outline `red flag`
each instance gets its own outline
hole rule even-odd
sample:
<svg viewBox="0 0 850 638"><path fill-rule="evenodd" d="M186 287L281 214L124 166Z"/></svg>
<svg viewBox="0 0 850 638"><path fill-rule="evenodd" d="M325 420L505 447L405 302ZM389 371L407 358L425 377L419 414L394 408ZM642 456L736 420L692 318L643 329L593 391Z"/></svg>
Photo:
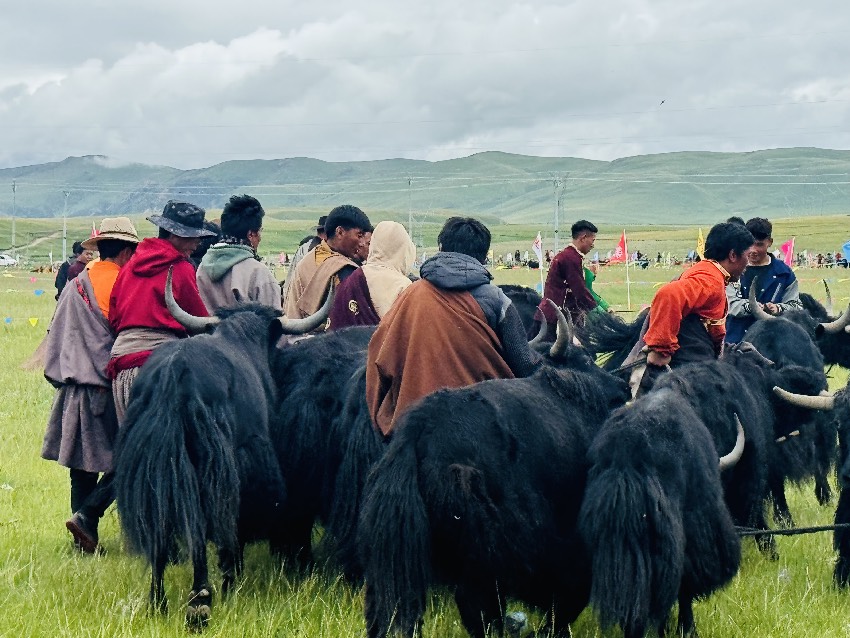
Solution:
<svg viewBox="0 0 850 638"><path fill-rule="evenodd" d="M783 260L786 265L790 266L793 264L794 256L794 249L795 237L792 236L792 238L781 245L780 249L782 253L784 258Z"/></svg>
<svg viewBox="0 0 850 638"><path fill-rule="evenodd" d="M627 251L626 234L624 229L619 242L613 254L609 260L609 263L625 263L627 259L628 255Z"/></svg>
<svg viewBox="0 0 850 638"><path fill-rule="evenodd" d="M94 222L92 222L92 232L90 236L90 238L92 238L97 237L100 233L99 231L96 227Z"/></svg>

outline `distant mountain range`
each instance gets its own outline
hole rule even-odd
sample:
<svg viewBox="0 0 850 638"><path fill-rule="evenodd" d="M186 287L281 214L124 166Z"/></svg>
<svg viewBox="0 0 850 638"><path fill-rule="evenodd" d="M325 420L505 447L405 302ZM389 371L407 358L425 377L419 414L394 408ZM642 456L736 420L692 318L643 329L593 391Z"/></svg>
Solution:
<svg viewBox="0 0 850 638"><path fill-rule="evenodd" d="M491 152L440 162L399 159L358 162L328 162L307 158L271 160L230 161L202 169L180 170L168 167L116 162L104 156L71 157L59 162L0 170L0 216L35 217L61 217L67 203L67 216L134 215L161 209L167 199L185 199L211 210L220 210L230 195L244 192L256 196L276 219L306 219L342 203L353 203L378 217L414 214L420 220L462 213L507 223L551 223L557 208L561 225L583 217L599 223L680 224L715 222L736 213L745 218L759 215L772 218L850 213L850 151L795 148L738 153L685 152L629 157L608 162L571 158L534 157Z"/></svg>

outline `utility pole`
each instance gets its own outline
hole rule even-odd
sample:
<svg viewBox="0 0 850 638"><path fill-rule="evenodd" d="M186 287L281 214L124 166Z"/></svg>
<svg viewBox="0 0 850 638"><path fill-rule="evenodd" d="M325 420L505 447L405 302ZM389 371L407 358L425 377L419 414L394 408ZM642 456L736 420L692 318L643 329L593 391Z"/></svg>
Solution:
<svg viewBox="0 0 850 638"><path fill-rule="evenodd" d="M12 256L15 257L16 255L16 180L12 179L13 205L12 221L11 230L11 246Z"/></svg>
<svg viewBox="0 0 850 638"><path fill-rule="evenodd" d="M557 254L560 248L559 243L559 227L561 207L566 187L568 174L561 177L555 177L553 180L555 201L554 224L554 233L555 253Z"/></svg>
<svg viewBox="0 0 850 638"><path fill-rule="evenodd" d="M62 247L62 258L63 260L67 259L68 255L67 250L67 204L70 191L63 191L64 198L63 217Z"/></svg>
<svg viewBox="0 0 850 638"><path fill-rule="evenodd" d="M554 214L554 251L556 255L559 251L559 223L560 199L558 192L560 185L560 179L557 177L553 179L555 203Z"/></svg>
<svg viewBox="0 0 850 638"><path fill-rule="evenodd" d="M413 236L413 230L412 207L412 178L408 176L408 204L409 202L408 211L408 233L412 241L414 241Z"/></svg>

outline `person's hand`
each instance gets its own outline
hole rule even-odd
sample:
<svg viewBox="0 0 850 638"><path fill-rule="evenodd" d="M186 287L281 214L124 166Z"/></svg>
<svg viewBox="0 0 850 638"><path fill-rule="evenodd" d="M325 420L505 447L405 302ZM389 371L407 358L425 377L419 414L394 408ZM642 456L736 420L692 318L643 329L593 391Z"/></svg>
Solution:
<svg viewBox="0 0 850 638"><path fill-rule="evenodd" d="M765 311L772 315L778 315L781 313L781 309L779 305L769 302L763 305Z"/></svg>
<svg viewBox="0 0 850 638"><path fill-rule="evenodd" d="M647 363L653 365L661 367L669 365L672 357L668 355L664 355L660 353L653 350L649 350L647 357Z"/></svg>

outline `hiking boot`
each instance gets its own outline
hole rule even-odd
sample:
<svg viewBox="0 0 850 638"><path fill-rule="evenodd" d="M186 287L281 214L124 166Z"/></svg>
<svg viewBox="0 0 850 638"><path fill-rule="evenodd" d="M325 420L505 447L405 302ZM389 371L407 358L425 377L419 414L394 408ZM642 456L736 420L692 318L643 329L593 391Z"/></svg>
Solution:
<svg viewBox="0 0 850 638"><path fill-rule="evenodd" d="M98 543L97 521L93 522L78 511L70 519L66 521L66 526L74 538L75 545L82 551L86 553L93 554L97 551Z"/></svg>

